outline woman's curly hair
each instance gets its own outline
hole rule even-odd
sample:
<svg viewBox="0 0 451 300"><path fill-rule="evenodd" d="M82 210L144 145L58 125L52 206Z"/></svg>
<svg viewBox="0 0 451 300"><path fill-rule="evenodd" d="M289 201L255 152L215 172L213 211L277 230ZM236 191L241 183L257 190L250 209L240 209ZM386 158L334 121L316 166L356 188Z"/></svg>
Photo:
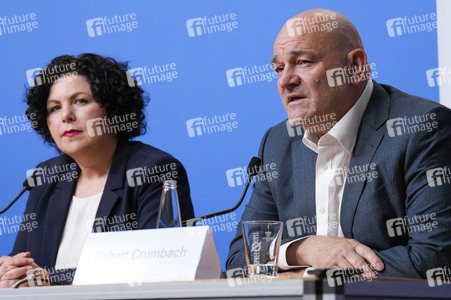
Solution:
<svg viewBox="0 0 451 300"><path fill-rule="evenodd" d="M51 145L57 147L47 125L47 101L52 84L59 78L67 76L80 75L85 77L90 86L93 97L101 106L106 108L108 118L128 116L135 114L138 125L133 127L130 131L118 131L116 134L119 140L127 140L145 133L146 129L143 110L148 101L148 97L143 95L143 91L132 77L127 74L127 63L123 62L118 62L112 58L89 53L85 53L77 57L66 55L59 56L52 60L50 64L37 74L34 80L35 85L27 90L26 99L28 106L26 113L29 119L33 122L33 126L37 133L43 136L44 140Z"/></svg>

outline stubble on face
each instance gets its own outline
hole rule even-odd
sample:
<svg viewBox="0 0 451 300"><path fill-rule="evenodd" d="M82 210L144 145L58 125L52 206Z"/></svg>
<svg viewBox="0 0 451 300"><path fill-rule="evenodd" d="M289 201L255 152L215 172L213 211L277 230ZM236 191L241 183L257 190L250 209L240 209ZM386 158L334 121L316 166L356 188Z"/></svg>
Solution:
<svg viewBox="0 0 451 300"><path fill-rule="evenodd" d="M327 15L333 14L338 24L337 28L331 31L310 32L297 35L290 34L286 23L277 37L274 46L274 54L273 65L277 71L278 66L282 65L282 70L279 74L278 88L283 103L291 123L296 126L300 126L312 131L318 131L318 127L314 128L308 125L321 125L318 117L334 119L335 123L345 114L357 99L349 99L349 87L343 86L331 88L327 82L326 71L336 67L343 67L348 64L347 53L357 47L363 47L357 31L350 21L345 17L335 12L327 10L312 10L300 14L292 18L313 18L321 14L324 19L330 19ZM299 100L293 101L296 96L300 96ZM316 132L321 135L326 132ZM303 63L304 59L307 63Z"/></svg>

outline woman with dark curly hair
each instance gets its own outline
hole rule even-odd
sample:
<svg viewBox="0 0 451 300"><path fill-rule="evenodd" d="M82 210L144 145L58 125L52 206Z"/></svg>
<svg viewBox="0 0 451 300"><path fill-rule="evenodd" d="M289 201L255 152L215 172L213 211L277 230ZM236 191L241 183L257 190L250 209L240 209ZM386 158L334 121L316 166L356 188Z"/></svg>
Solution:
<svg viewBox="0 0 451 300"><path fill-rule="evenodd" d="M33 188L30 192L24 216L35 215L32 221L38 223L32 231L19 231L12 254L0 258L0 287L11 287L40 273L50 277L50 282L71 283L86 237L90 232L112 231L155 228L163 180L177 179L181 213L184 220L194 217L187 175L181 163L167 153L148 145L130 139L145 133L145 127L143 110L147 101L143 96L143 91L127 72L127 64L94 54L83 54L77 57L65 55L57 57L35 77L35 86L27 91L27 116L33 116L34 128L48 144L55 146L62 155L46 161L38 165L29 181ZM24 217L23 223L31 221Z"/></svg>

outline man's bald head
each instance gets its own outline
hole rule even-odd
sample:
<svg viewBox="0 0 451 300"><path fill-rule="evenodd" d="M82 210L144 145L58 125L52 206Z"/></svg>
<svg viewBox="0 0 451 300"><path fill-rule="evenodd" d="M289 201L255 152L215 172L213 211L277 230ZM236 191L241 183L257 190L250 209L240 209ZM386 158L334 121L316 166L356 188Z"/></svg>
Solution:
<svg viewBox="0 0 451 300"><path fill-rule="evenodd" d="M303 12L290 19L281 30L274 44L273 68L278 74L278 87L281 98L290 120L296 126L298 120L303 120L298 125L322 135L330 129L324 122L312 126L303 121L313 119L319 116L326 116L333 115L336 121L340 120L359 98L367 84L371 73L361 39L354 25L344 16L334 11L323 9L316 9Z"/></svg>
<svg viewBox="0 0 451 300"><path fill-rule="evenodd" d="M276 40L289 36L298 35L312 35L316 38L320 39L324 42L327 42L330 48L336 50L344 50L346 53L357 48L363 48L363 44L357 30L350 20L340 13L331 10L323 9L313 9L301 13L289 19L280 32Z"/></svg>

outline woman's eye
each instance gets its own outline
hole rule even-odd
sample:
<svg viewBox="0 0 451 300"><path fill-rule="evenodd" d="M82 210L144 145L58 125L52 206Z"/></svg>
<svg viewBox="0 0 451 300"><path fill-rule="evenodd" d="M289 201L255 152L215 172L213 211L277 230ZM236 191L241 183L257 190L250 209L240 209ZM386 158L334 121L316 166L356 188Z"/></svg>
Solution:
<svg viewBox="0 0 451 300"><path fill-rule="evenodd" d="M84 99L77 99L76 98L75 103L87 103L88 101Z"/></svg>
<svg viewBox="0 0 451 300"><path fill-rule="evenodd" d="M54 106L50 108L49 111L49 112L53 112L61 108L59 107L61 106Z"/></svg>

